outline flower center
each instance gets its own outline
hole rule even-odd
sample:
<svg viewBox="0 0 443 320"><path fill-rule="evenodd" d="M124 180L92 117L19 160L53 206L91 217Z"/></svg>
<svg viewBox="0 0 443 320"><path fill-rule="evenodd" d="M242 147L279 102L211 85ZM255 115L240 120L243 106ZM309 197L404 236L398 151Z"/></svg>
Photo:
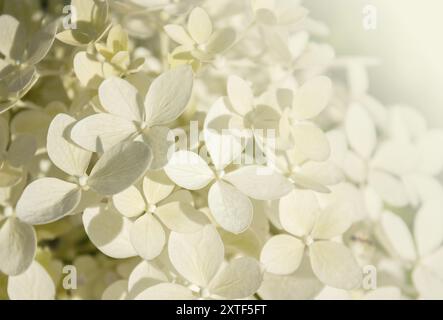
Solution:
<svg viewBox="0 0 443 320"><path fill-rule="evenodd" d="M155 204L149 204L147 210L149 213L154 213L156 211L157 207Z"/></svg>
<svg viewBox="0 0 443 320"><path fill-rule="evenodd" d="M12 206L7 206L6 208L5 206L4 212L4 216L6 217L10 217L14 214L14 210Z"/></svg>
<svg viewBox="0 0 443 320"><path fill-rule="evenodd" d="M314 239L309 235L308 235L303 238L305 239L303 239L306 246L309 246L314 243Z"/></svg>
<svg viewBox="0 0 443 320"><path fill-rule="evenodd" d="M88 180L88 176L84 175L78 178L78 184L81 186L79 187L86 188L87 186Z"/></svg>

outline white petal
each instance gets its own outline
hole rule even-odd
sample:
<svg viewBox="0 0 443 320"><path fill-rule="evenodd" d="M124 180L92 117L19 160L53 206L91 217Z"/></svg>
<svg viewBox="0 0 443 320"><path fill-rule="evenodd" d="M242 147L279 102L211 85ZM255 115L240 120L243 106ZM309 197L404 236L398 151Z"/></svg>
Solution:
<svg viewBox="0 0 443 320"><path fill-rule="evenodd" d="M382 238L382 242L390 252L394 255L406 260L413 261L416 259L416 253L412 236L405 222L398 216L386 210L382 215L380 219L380 229Z"/></svg>
<svg viewBox="0 0 443 320"><path fill-rule="evenodd" d="M237 113L244 116L253 109L253 102L254 96L251 87L241 78L237 76L229 76L227 83L227 93L232 106Z"/></svg>
<svg viewBox="0 0 443 320"><path fill-rule="evenodd" d="M260 286L262 280L262 276L259 264L256 260L248 257L242 257L233 260L226 266L220 270L218 274L213 279L210 284L209 289L210 292L219 296L230 299L237 299L246 298L254 294Z"/></svg>
<svg viewBox="0 0 443 320"><path fill-rule="evenodd" d="M315 241L309 248L309 252L312 268L319 280L326 284L336 288L349 290L359 287L362 282L362 273L358 264L357 263L350 250L343 245L339 243L328 241Z"/></svg>
<svg viewBox="0 0 443 320"><path fill-rule="evenodd" d="M414 235L415 241L419 255L423 257L433 252L441 246L443 242L443 204L441 199L436 199L433 201L428 201L424 203L416 214L414 222Z"/></svg>
<svg viewBox="0 0 443 320"><path fill-rule="evenodd" d="M127 289L128 291L128 281L126 280L117 280L105 289L102 295L101 299L104 300L125 300L128 294Z"/></svg>
<svg viewBox="0 0 443 320"><path fill-rule="evenodd" d="M369 174L368 178L368 182L370 186L374 189L383 200L389 204L396 207L402 207L408 204L408 197L405 186L402 182L393 176L387 173L380 171L376 170L372 170Z"/></svg>
<svg viewBox="0 0 443 320"><path fill-rule="evenodd" d="M414 270L412 276L413 283L420 294L420 298L425 299L443 299L443 248L440 248L439 250L430 256L426 257Z"/></svg>
<svg viewBox="0 0 443 320"><path fill-rule="evenodd" d="M328 141L325 135L319 128L312 124L308 123L302 123L295 125L292 129L292 133L294 138L295 144L297 149L302 153L309 159L316 161L324 161L329 157L330 153L330 149Z"/></svg>
<svg viewBox="0 0 443 320"><path fill-rule="evenodd" d="M188 203L174 202L169 202L171 203L164 204L158 207L155 212L156 216L161 220L163 224L167 226L171 230L176 232L185 233L189 233L196 232L201 229L204 225L209 223L209 221L205 215L201 212L196 209Z"/></svg>
<svg viewBox="0 0 443 320"><path fill-rule="evenodd" d="M191 300L196 298L193 295L191 290L181 285L172 283L161 283L163 284L158 284L151 287L145 290L135 297L135 300Z"/></svg>
<svg viewBox="0 0 443 320"><path fill-rule="evenodd" d="M260 261L264 266L266 271L271 273L283 275L291 274L299 267L303 257L305 244L293 236L281 234L273 237L268 240L263 247L260 257Z"/></svg>
<svg viewBox="0 0 443 320"><path fill-rule="evenodd" d="M58 220L71 213L79 203L81 198L81 191L78 185L54 178L43 178L34 181L25 188L17 204L16 211L19 219L29 224L44 224Z"/></svg>
<svg viewBox="0 0 443 320"><path fill-rule="evenodd" d="M25 271L31 264L34 258L37 244L36 235L34 229L30 226L22 222L14 217L6 219L0 227L0 271L8 275L17 275Z"/></svg>
<svg viewBox="0 0 443 320"><path fill-rule="evenodd" d="M334 185L339 183L343 181L344 177L342 172L340 168L331 161L315 162L311 161L306 163L302 165L298 173L304 176L308 177L322 185Z"/></svg>
<svg viewBox="0 0 443 320"><path fill-rule="evenodd" d="M138 94L137 89L125 80L115 77L111 77L102 82L99 88L98 93L101 105L111 114L130 120L140 122L144 117L141 99Z"/></svg>
<svg viewBox="0 0 443 320"><path fill-rule="evenodd" d="M133 269L129 277L128 281L128 285L129 295L131 298L137 295L145 289L159 283L168 281L167 276L152 262L142 260L134 269Z"/></svg>
<svg viewBox="0 0 443 320"><path fill-rule="evenodd" d="M349 179L356 183L363 183L366 181L368 173L368 166L367 162L354 152L350 149L345 155L343 162L343 169L345 173Z"/></svg>
<svg viewBox="0 0 443 320"><path fill-rule="evenodd" d="M130 239L133 246L136 251L143 259L148 260L153 259L159 255L163 249L166 241L166 237L163 228L156 218L151 214L147 213L138 218L132 225L130 231Z"/></svg>
<svg viewBox="0 0 443 320"><path fill-rule="evenodd" d="M163 200L171 194L174 189L175 185L167 176L164 171L150 171L143 180L143 192L145 197L149 204L157 204Z"/></svg>
<svg viewBox="0 0 443 320"><path fill-rule="evenodd" d="M245 147L241 140L242 132L229 131L230 125L229 123L232 118L231 110L230 112L226 105L227 102L225 98L219 98L211 107L208 112L205 119L203 133L206 147L211 157L211 159L217 169L223 169L235 159L239 157Z"/></svg>
<svg viewBox="0 0 443 320"><path fill-rule="evenodd" d="M312 230L311 236L316 239L329 239L333 238L342 234L351 226L352 222L352 213L346 203L339 202L330 205L327 207L321 210L317 217L315 224Z"/></svg>
<svg viewBox="0 0 443 320"><path fill-rule="evenodd" d="M314 193L315 192L294 189L291 193L280 199L279 206L279 215L281 223L284 229L294 235L301 237L310 234L315 222L317 212L319 208L319 204Z"/></svg>
<svg viewBox="0 0 443 320"><path fill-rule="evenodd" d="M84 211L82 218L85 230L89 238L98 249L105 254L113 258L122 259L138 255L137 254L132 245L129 238L130 229L132 224L130 220L124 217L111 208L106 207L103 203L101 206L88 208Z"/></svg>
<svg viewBox="0 0 443 320"><path fill-rule="evenodd" d="M246 230L251 225L253 214L253 210L251 202L248 197L243 194L237 189L231 185L222 181L217 181L210 188L208 196L208 202L212 215L218 224L225 230L238 234Z"/></svg>
<svg viewBox="0 0 443 320"><path fill-rule="evenodd" d="M48 273L38 262L34 261L28 269L23 273L19 275L9 277L7 290L9 298L12 300L54 300L56 292L54 282Z"/></svg>
<svg viewBox="0 0 443 320"><path fill-rule="evenodd" d="M214 173L200 156L195 153L187 151L179 151L174 153L165 168L165 171L169 178L181 187L191 190L197 190L206 186L214 177Z"/></svg>
<svg viewBox="0 0 443 320"><path fill-rule="evenodd" d="M150 125L162 125L173 121L179 117L184 111L191 96L193 85L193 76L191 66L180 66L162 74L153 81L146 96L144 104L145 108L146 118Z"/></svg>
<svg viewBox="0 0 443 320"><path fill-rule="evenodd" d="M210 18L206 12L206 11L199 7L195 7L191 12L189 16L188 21L187 28L191 36L197 43L201 44L206 42L209 38L212 33L212 24Z"/></svg>
<svg viewBox="0 0 443 320"><path fill-rule="evenodd" d="M206 45L206 51L213 54L222 52L227 49L235 42L236 38L236 31L231 28L222 28L224 29L219 29L213 32Z"/></svg>
<svg viewBox="0 0 443 320"><path fill-rule="evenodd" d="M148 146L140 142L130 142L126 143L122 143L112 148L103 154L92 169L88 182L89 186L99 193L105 195L110 195L118 193L126 189L140 178L146 171L152 159L152 155Z"/></svg>
<svg viewBox="0 0 443 320"><path fill-rule="evenodd" d="M191 46L194 44L194 40L193 40L182 26L173 24L169 24L164 26L165 31L171 39L180 44L186 46Z"/></svg>
<svg viewBox="0 0 443 320"><path fill-rule="evenodd" d="M161 126L155 126L151 128L141 136L144 142L149 145L152 151L153 155L153 160L150 166L150 170L155 170L162 169L167 163L169 159L170 153L174 152L174 142L172 132L169 128Z"/></svg>
<svg viewBox="0 0 443 320"><path fill-rule="evenodd" d="M138 129L134 123L123 118L109 114L101 113L99 114L91 115L77 122L71 130L71 139L80 146L88 150L95 152L104 152L121 142L135 137Z"/></svg>
<svg viewBox="0 0 443 320"><path fill-rule="evenodd" d="M313 118L319 114L326 106L329 101L332 93L332 84L329 78L323 76L319 76L309 80L305 83L297 90L293 100L293 108L294 116L299 120L309 119Z"/></svg>
<svg viewBox="0 0 443 320"><path fill-rule="evenodd" d="M54 41L57 28L57 22L51 22L42 27L39 31L34 34L32 38L29 42L27 49L27 63L33 65L39 63L48 53Z"/></svg>
<svg viewBox="0 0 443 320"><path fill-rule="evenodd" d="M47 144L47 149L48 155L52 162L61 170L71 175L82 176L87 170L91 157L91 152L85 150L72 143L69 139L69 132L72 126L77 121L72 117L65 114L58 114L52 121L48 129Z"/></svg>
<svg viewBox="0 0 443 320"><path fill-rule="evenodd" d="M270 168L261 166L252 165L240 168L223 176L223 179L231 183L244 194L254 199L261 200L273 200L278 199L289 193L294 188L287 178Z"/></svg>
<svg viewBox="0 0 443 320"><path fill-rule="evenodd" d="M305 258L295 273L285 276L269 273L264 273L263 282L258 292L263 299L295 300L308 299L312 299L317 295L324 286L313 273L309 260Z"/></svg>
<svg viewBox="0 0 443 320"><path fill-rule="evenodd" d="M345 121L345 129L349 144L361 157L365 158L369 158L373 151L377 142L377 138L374 124L368 112L361 105L352 104L348 109Z"/></svg>
<svg viewBox="0 0 443 320"><path fill-rule="evenodd" d="M120 213L129 218L136 217L143 213L146 209L146 205L145 200L142 195L140 191L134 186L130 186L130 187L117 194L113 195L112 200L115 207Z"/></svg>
<svg viewBox="0 0 443 320"><path fill-rule="evenodd" d="M87 87L93 89L98 87L104 76L103 71L102 63L98 61L93 59L86 51L81 51L74 56L73 63L73 67L75 74L79 80L82 86Z"/></svg>
<svg viewBox="0 0 443 320"><path fill-rule="evenodd" d="M186 234L171 232L168 245L168 249L170 260L177 271L185 278L192 283L197 285L206 287L219 269L224 259L224 249L222 240L214 227L209 224L196 233Z"/></svg>
<svg viewBox="0 0 443 320"><path fill-rule="evenodd" d="M374 156L372 160L372 164L374 168L378 168L397 175L402 175L407 174L412 172L417 169L418 158L417 149L408 143L397 142L388 140L380 145L377 149Z"/></svg>

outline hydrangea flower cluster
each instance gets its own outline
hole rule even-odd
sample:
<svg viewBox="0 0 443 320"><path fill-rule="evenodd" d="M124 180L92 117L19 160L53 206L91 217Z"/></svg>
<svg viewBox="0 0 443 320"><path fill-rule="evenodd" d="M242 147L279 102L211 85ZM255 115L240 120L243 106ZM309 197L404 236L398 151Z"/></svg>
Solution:
<svg viewBox="0 0 443 320"><path fill-rule="evenodd" d="M443 299L443 188L438 178L443 168L443 129L430 128L415 108L402 105L385 106L370 94L367 71L377 61L367 57L336 57L333 48L322 40L329 28L312 18L299 0L179 0L74 0L65 8L63 1L40 2L31 0L1 2L0 25L0 299Z"/></svg>

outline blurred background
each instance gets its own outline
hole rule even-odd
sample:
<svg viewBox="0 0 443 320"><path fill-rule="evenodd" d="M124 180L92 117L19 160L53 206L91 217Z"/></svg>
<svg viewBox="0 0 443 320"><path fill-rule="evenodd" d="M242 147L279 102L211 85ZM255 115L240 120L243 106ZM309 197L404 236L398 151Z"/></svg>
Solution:
<svg viewBox="0 0 443 320"><path fill-rule="evenodd" d="M334 46L338 55L366 55L380 58L380 65L371 68L369 72L370 78L370 93L387 105L397 103L405 104L421 109L432 127L443 125L443 0L307 0L302 3L311 11L311 16L327 23L331 31L327 40ZM365 30L363 23L364 14L363 10L368 4L376 8L377 22L375 30Z"/></svg>

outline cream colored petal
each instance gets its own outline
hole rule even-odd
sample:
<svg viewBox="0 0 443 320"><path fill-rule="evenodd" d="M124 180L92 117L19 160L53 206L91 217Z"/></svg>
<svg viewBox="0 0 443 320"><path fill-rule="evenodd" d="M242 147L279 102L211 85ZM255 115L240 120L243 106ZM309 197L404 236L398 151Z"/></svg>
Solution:
<svg viewBox="0 0 443 320"><path fill-rule="evenodd" d="M228 181L244 194L254 199L261 200L273 200L278 199L286 195L294 188L288 179L279 173L269 167L251 165L242 167L223 176L223 180Z"/></svg>
<svg viewBox="0 0 443 320"><path fill-rule="evenodd" d="M321 210L317 216L317 218L311 233L311 236L316 239L329 239L333 238L342 234L351 226L352 222L352 213L348 205L339 201Z"/></svg>
<svg viewBox="0 0 443 320"><path fill-rule="evenodd" d="M102 82L98 90L98 93L101 105L110 113L117 116L127 119L127 120L140 122L144 117L144 111L141 98L138 94L137 89L125 80L115 77L111 77Z"/></svg>
<svg viewBox="0 0 443 320"><path fill-rule="evenodd" d="M157 257L161 252L166 242L166 237L165 232L163 228L157 219L151 214L148 213L143 215L136 220L131 227L130 232L130 239L133 246L136 251L143 259L147 260L151 260Z"/></svg>
<svg viewBox="0 0 443 320"><path fill-rule="evenodd" d="M123 191L112 196L112 201L115 207L120 213L129 218L136 217L143 213L146 209L147 204L140 191L134 186L130 186L130 187L124 190Z"/></svg>
<svg viewBox="0 0 443 320"><path fill-rule="evenodd" d="M164 26L164 29L167 34L171 39L180 44L186 46L190 46L194 45L194 41L189 35L187 32L182 26L173 24L169 24Z"/></svg>
<svg viewBox="0 0 443 320"><path fill-rule="evenodd" d="M88 181L88 185L97 192L104 195L112 195L120 192L126 189L143 176L152 160L152 154L149 147L145 144L140 142L129 142L117 145L106 152L102 155L93 168Z"/></svg>
<svg viewBox="0 0 443 320"><path fill-rule="evenodd" d="M312 268L316 276L325 284L336 288L348 290L358 288L362 283L362 272L350 250L342 244L329 241L315 241L309 248L309 252Z"/></svg>
<svg viewBox="0 0 443 320"><path fill-rule="evenodd" d="M182 150L174 153L168 163L165 167L165 171L169 178L179 186L191 190L197 190L202 188L209 184L214 179L214 173L200 156L193 152L186 151Z"/></svg>
<svg viewBox="0 0 443 320"><path fill-rule="evenodd" d="M11 300L51 300L55 299L56 290L55 289L55 285L52 279L48 273L38 262L34 261L27 270L19 275L9 277L7 289L8 295Z"/></svg>
<svg viewBox="0 0 443 320"><path fill-rule="evenodd" d="M126 119L109 114L103 113L93 115L89 116L77 122L73 127L71 131L71 139L80 146L88 150L101 153L110 149L119 143L135 138L138 128L134 123Z"/></svg>
<svg viewBox="0 0 443 320"><path fill-rule="evenodd" d="M157 170L161 169L166 165L168 161L170 156L174 150L174 143L172 131L168 127L160 126L154 126L144 133L141 137L144 142L149 145L152 151L153 155L153 160L150 166L150 170Z"/></svg>
<svg viewBox="0 0 443 320"><path fill-rule="evenodd" d="M229 76L227 83L227 93L232 106L237 113L243 116L252 110L253 106L253 102L254 96L251 87L241 78L237 76Z"/></svg>
<svg viewBox="0 0 443 320"><path fill-rule="evenodd" d="M92 89L98 88L104 76L102 63L94 59L88 55L85 51L81 51L75 55L73 62L73 66L75 74L79 80L82 86Z"/></svg>
<svg viewBox="0 0 443 320"><path fill-rule="evenodd" d="M52 121L48 129L47 148L48 155L52 162L61 170L71 175L78 176L84 175L88 167L92 155L91 152L85 150L74 144L69 138L69 134L72 127L76 121L74 118L66 114L58 114Z"/></svg>
<svg viewBox="0 0 443 320"><path fill-rule="evenodd" d="M71 213L79 203L81 198L81 191L78 185L54 178L42 178L34 181L26 187L17 203L16 209L18 218L23 221L29 224L44 224L58 220Z"/></svg>
<svg viewBox="0 0 443 320"><path fill-rule="evenodd" d="M292 129L292 133L296 147L299 151L305 155L308 159L316 161L324 161L329 157L330 153L330 149L328 141L325 135L319 128L314 125L310 123L301 123L296 125Z"/></svg>
<svg viewBox="0 0 443 320"><path fill-rule="evenodd" d="M212 280L209 286L209 291L213 294L230 299L237 299L246 298L254 294L260 286L262 279L262 273L259 265L257 261L249 257L241 257L233 260L226 266L220 270Z"/></svg>
<svg viewBox="0 0 443 320"><path fill-rule="evenodd" d="M380 218L380 234L382 243L388 250L391 254L405 260L414 261L417 257L413 239L411 233L408 228L406 224L400 217L393 213L388 211L384 211Z"/></svg>
<svg viewBox="0 0 443 320"><path fill-rule="evenodd" d="M228 183L221 181L217 181L210 188L208 196L208 202L212 215L217 223L225 230L238 234L246 230L251 225L253 214L253 210L251 202L247 196L243 194L237 189Z"/></svg>
<svg viewBox="0 0 443 320"><path fill-rule="evenodd" d="M171 230L176 232L185 233L190 233L199 231L204 225L210 223L209 219L201 212L196 209L188 203L175 202L171 202L160 206L156 209L155 214L161 221L165 225Z"/></svg>
<svg viewBox="0 0 443 320"><path fill-rule="evenodd" d="M214 227L210 225L203 227L199 232L186 234L171 232L168 245L168 249L170 260L177 271L186 279L192 283L197 285L206 287L219 269L224 259L224 249L222 240Z"/></svg>
<svg viewBox="0 0 443 320"><path fill-rule="evenodd" d="M130 239L130 230L132 223L130 220L124 217L113 209L101 204L100 206L87 208L84 212L82 217L85 230L89 238L98 249L106 255L113 258L122 259L138 255L137 254L132 245Z"/></svg>
<svg viewBox="0 0 443 320"><path fill-rule="evenodd" d="M128 294L127 290L128 286L128 281L126 280L117 280L106 288L102 294L101 300L125 300Z"/></svg>
<svg viewBox="0 0 443 320"><path fill-rule="evenodd" d="M229 164L240 156L245 146L241 139L244 133L233 130L230 130L230 122L233 118L230 110L228 109L227 104L228 103L226 98L219 98L210 108L205 118L204 125L204 129L203 133L206 147L216 168L220 170L224 168Z"/></svg>
<svg viewBox="0 0 443 320"><path fill-rule="evenodd" d="M305 246L303 242L293 236L281 234L273 237L268 240L263 247L260 257L260 262L263 264L266 271L274 274L287 275L293 273L299 267L303 257Z"/></svg>
<svg viewBox="0 0 443 320"><path fill-rule="evenodd" d="M193 74L190 66L179 66L162 74L153 81L145 98L144 104L145 108L146 118L150 125L162 125L173 121L179 117L184 111L188 103L191 96L193 85Z"/></svg>
<svg viewBox="0 0 443 320"><path fill-rule="evenodd" d="M402 207L408 205L408 196L405 185L397 178L385 172L376 170L372 170L369 174L368 179L368 183L378 194L385 202L393 206L398 207Z"/></svg>
<svg viewBox="0 0 443 320"><path fill-rule="evenodd" d="M419 255L423 257L437 250L443 244L443 204L442 199L436 199L433 201L428 201L422 204L421 208L418 211L415 216L414 225L414 235L415 241Z"/></svg>
<svg viewBox="0 0 443 320"><path fill-rule="evenodd" d="M163 200L171 194L174 189L175 185L168 177L163 170L159 171L151 171L144 177L143 182L143 192L145 197L149 204L157 204Z"/></svg>
<svg viewBox="0 0 443 320"><path fill-rule="evenodd" d="M0 271L11 276L17 275L25 271L31 264L34 258L37 244L36 235L34 229L30 226L22 222L14 217L12 217L5 220L0 227Z"/></svg>
<svg viewBox="0 0 443 320"><path fill-rule="evenodd" d="M195 7L191 12L189 16L188 21L187 28L191 36L198 44L202 44L206 42L209 38L212 33L212 24L211 20L206 11L199 7Z"/></svg>
<svg viewBox="0 0 443 320"><path fill-rule="evenodd" d="M279 215L281 223L284 229L292 234L300 237L307 236L311 231L314 225L316 218L317 212L319 209L319 204L314 193L315 192L294 189L291 193L280 199L279 206Z"/></svg>
<svg viewBox="0 0 443 320"><path fill-rule="evenodd" d="M309 80L300 87L296 92L293 99L293 115L299 120L310 119L315 117L323 111L329 101L332 94L332 84L328 77L319 76Z"/></svg>

